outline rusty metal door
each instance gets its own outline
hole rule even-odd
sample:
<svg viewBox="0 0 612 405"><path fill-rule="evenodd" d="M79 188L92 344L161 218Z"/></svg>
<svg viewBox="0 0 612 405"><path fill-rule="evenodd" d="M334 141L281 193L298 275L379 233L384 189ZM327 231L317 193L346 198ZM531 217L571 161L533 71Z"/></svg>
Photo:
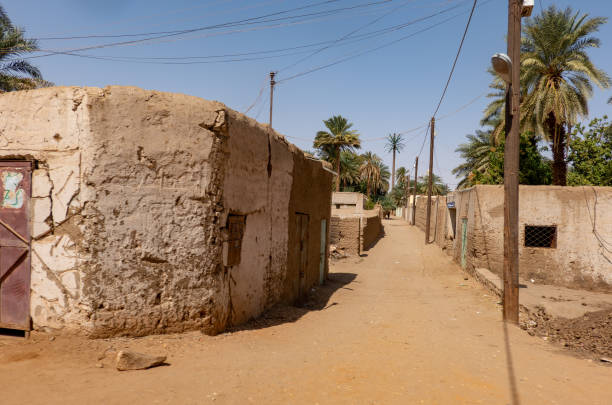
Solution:
<svg viewBox="0 0 612 405"><path fill-rule="evenodd" d="M24 330L30 330L30 207L31 185L31 162L0 161L0 188L1 192L0 209L0 327Z"/></svg>
<svg viewBox="0 0 612 405"><path fill-rule="evenodd" d="M298 294L301 298L305 292L306 273L308 264L308 254L309 232L308 233L309 225L309 215L298 213L296 215L296 228L299 241L299 289Z"/></svg>

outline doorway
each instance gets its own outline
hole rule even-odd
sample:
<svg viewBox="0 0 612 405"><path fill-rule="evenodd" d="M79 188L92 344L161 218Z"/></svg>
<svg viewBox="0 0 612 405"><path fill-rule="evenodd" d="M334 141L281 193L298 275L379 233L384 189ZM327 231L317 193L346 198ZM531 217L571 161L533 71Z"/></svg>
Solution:
<svg viewBox="0 0 612 405"><path fill-rule="evenodd" d="M31 261L30 220L31 177L32 167L31 162L17 161L0 161L0 187L1 191L0 210L0 328L5 328L23 330L30 330L30 265Z"/></svg>
<svg viewBox="0 0 612 405"><path fill-rule="evenodd" d="M309 214L296 213L296 230L299 250L298 259L298 275L299 279L298 284L298 297L302 297L305 292L306 277L306 273L308 266L308 253L309 231L308 233L309 225Z"/></svg>

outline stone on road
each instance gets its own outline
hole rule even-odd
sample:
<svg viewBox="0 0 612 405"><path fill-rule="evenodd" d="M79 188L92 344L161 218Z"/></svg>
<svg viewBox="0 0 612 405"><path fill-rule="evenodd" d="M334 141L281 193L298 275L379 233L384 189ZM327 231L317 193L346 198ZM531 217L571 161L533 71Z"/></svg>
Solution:
<svg viewBox="0 0 612 405"><path fill-rule="evenodd" d="M116 362L116 367L118 371L137 370L147 369L158 366L163 364L167 357L165 356L153 356L141 353L122 350L117 353Z"/></svg>

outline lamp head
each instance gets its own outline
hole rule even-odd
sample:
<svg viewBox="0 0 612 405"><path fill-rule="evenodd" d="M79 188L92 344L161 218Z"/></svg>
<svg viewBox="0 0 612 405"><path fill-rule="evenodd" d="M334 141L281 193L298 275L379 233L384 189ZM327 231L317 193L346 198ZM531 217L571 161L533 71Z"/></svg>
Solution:
<svg viewBox="0 0 612 405"><path fill-rule="evenodd" d="M500 53L496 53L491 59L492 66L494 70L508 85L511 81L512 61L506 54Z"/></svg>

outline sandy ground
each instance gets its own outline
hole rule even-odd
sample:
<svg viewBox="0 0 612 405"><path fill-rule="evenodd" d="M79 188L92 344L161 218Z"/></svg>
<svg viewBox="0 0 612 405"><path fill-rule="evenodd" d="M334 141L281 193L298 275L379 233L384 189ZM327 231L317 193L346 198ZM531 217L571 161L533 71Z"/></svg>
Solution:
<svg viewBox="0 0 612 405"><path fill-rule="evenodd" d="M462 272L435 246L423 247L423 234L398 220L385 221L386 236L363 257L335 263L326 286L317 290L312 300L302 308L279 308L244 328L214 337L193 333L132 339L92 340L59 337L51 341L47 335L35 334L28 340L0 337L0 404L249 404L508 404L610 404L612 400L612 368L588 359L573 357L547 342L515 327L504 328L496 298L472 279L466 281ZM169 365L144 371L118 372L112 366L113 352L124 347L153 354L167 354ZM98 360L108 348L106 358Z"/></svg>

